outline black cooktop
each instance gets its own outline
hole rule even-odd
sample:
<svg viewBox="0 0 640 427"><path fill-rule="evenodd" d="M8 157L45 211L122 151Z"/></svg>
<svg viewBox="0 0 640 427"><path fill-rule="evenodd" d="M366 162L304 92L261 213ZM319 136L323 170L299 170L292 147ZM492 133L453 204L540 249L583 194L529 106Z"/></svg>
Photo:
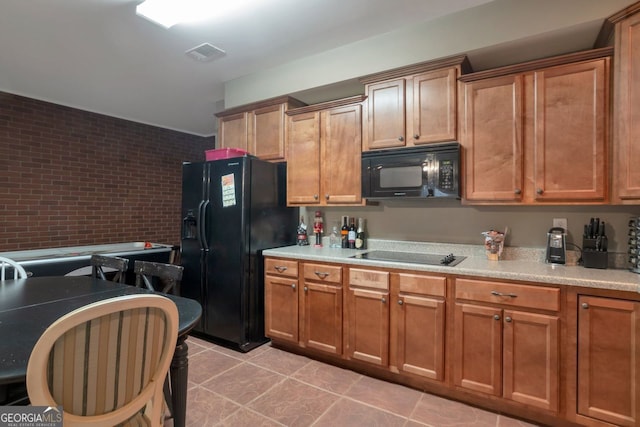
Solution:
<svg viewBox="0 0 640 427"><path fill-rule="evenodd" d="M435 265L454 266L458 264L466 258L462 256L455 256L452 254L445 255L417 253L401 252L376 250L354 255L350 258L366 259L382 261L390 261L412 263L430 265Z"/></svg>

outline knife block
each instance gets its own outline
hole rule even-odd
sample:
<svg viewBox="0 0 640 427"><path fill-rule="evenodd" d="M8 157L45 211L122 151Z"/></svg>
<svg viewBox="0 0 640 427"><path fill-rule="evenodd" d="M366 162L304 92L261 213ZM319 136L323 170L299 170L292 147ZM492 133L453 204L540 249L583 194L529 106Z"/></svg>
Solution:
<svg viewBox="0 0 640 427"><path fill-rule="evenodd" d="M583 254L582 252L583 266L586 268L608 269L608 252L604 251L596 251L596 239L588 238L583 238Z"/></svg>

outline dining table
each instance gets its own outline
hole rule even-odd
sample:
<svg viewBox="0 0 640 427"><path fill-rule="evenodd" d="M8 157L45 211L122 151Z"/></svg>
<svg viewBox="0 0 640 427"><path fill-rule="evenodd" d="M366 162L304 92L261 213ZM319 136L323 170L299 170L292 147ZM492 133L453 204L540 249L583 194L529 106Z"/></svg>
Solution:
<svg viewBox="0 0 640 427"><path fill-rule="evenodd" d="M82 306L110 298L127 295L156 293L167 297L176 304L179 315L179 328L177 342L170 369L168 386L172 397L168 403L175 427L185 426L188 376L188 347L185 341L189 333L202 315L202 309L199 303L192 299L85 276L52 276L50 277L32 277L21 279L0 281L0 385L24 383L26 379L27 364L33 348L39 338L49 325L62 316Z"/></svg>

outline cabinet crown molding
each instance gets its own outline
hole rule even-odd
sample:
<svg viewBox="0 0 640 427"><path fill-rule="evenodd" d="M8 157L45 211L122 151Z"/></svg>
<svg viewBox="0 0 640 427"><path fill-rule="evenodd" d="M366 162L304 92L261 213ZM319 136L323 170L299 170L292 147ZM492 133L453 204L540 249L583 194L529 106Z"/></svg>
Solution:
<svg viewBox="0 0 640 427"><path fill-rule="evenodd" d="M361 83L366 84L403 77L428 71L457 66L461 66L461 73L463 74L472 72L472 67L466 55L456 55L443 58L397 68L373 74L371 74L358 78Z"/></svg>
<svg viewBox="0 0 640 427"><path fill-rule="evenodd" d="M314 104L291 109L285 112L286 115L290 116L307 113L328 109L349 105L360 103L368 97L365 95L357 95L351 97Z"/></svg>
<svg viewBox="0 0 640 427"><path fill-rule="evenodd" d="M610 16L604 20L599 33L594 44L594 48L598 48L610 45L615 26L619 22L640 11L640 1L639 1L616 13Z"/></svg>
<svg viewBox="0 0 640 427"><path fill-rule="evenodd" d="M297 99L290 96L280 96L249 104L239 106L231 108L215 114L215 116L219 118L250 111L279 104L288 104L289 108L295 108L307 105L307 104Z"/></svg>
<svg viewBox="0 0 640 427"><path fill-rule="evenodd" d="M546 68L578 62L591 60L599 58L612 56L614 51L613 47L603 47L605 48L594 49L583 51L525 62L477 72L460 76L458 80L464 82L470 82L490 78L536 71Z"/></svg>

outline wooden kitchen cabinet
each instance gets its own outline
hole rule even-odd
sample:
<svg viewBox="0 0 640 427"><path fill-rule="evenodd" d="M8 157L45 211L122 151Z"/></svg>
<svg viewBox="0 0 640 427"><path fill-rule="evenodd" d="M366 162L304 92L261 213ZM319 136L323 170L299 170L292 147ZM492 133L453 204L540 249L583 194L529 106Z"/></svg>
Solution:
<svg viewBox="0 0 640 427"><path fill-rule="evenodd" d="M362 124L361 103L364 98L360 96L296 109L288 112L287 201L289 205L323 206L338 205L362 205L361 188L361 166Z"/></svg>
<svg viewBox="0 0 640 427"><path fill-rule="evenodd" d="M638 426L640 422L640 302L610 298L582 295L578 297L577 382L577 411L579 415L621 426ZM577 420L581 423L586 420L581 418Z"/></svg>
<svg viewBox="0 0 640 427"><path fill-rule="evenodd" d="M333 265L310 263L304 262L303 267L303 301L301 305L302 311L300 315L303 320L304 329L303 334L303 342L306 347L336 355L342 355L343 330L342 325L343 320L342 287L342 267Z"/></svg>
<svg viewBox="0 0 640 427"><path fill-rule="evenodd" d="M613 114L613 203L636 204L640 203L640 169L637 163L640 156L640 122L637 118L640 113L640 80L638 76L640 72L640 52L638 48L640 44L640 12L640 8L637 4L630 8L629 15L617 15L615 23L615 40Z"/></svg>
<svg viewBox="0 0 640 427"><path fill-rule="evenodd" d="M471 279L455 279L454 329L453 376L454 385L461 388L500 397L554 412L559 410L559 369L560 321L557 313L560 309L560 298L559 289L546 287L494 282ZM549 314L537 312L539 310L549 311Z"/></svg>
<svg viewBox="0 0 640 427"><path fill-rule="evenodd" d="M218 148L235 148L244 150L264 160L275 161L286 161L286 128L285 113L290 109L306 105L292 97L285 96L271 99L227 110L217 114L218 120L218 131L219 141Z"/></svg>
<svg viewBox="0 0 640 427"><path fill-rule="evenodd" d="M521 203L526 204L550 203L559 204L586 203L605 203L608 199L607 183L608 153L608 95L611 48L603 48L466 75L460 78L463 83L461 102L462 128L460 140L464 150L465 168L465 192L463 200L469 204Z"/></svg>
<svg viewBox="0 0 640 427"><path fill-rule="evenodd" d="M298 262L294 261L271 258L265 258L265 335L270 338L282 340L298 344L299 339L299 321Z"/></svg>
<svg viewBox="0 0 640 427"><path fill-rule="evenodd" d="M404 273L391 273L392 288L398 288L397 294L391 299L391 311L392 325L396 325L397 331L395 342L391 342L391 350L395 352L395 361L398 371L438 381L444 381L445 339L445 314L446 278L432 275Z"/></svg>
<svg viewBox="0 0 640 427"><path fill-rule="evenodd" d="M381 366L388 366L389 352L389 273L385 271L372 270L355 268L349 268L348 273L347 306L346 312L348 329L346 354L350 359L362 361Z"/></svg>
<svg viewBox="0 0 640 427"><path fill-rule="evenodd" d="M406 147L437 142L452 141L457 140L457 78L461 73L470 69L466 56L458 56L397 69L363 77L359 80L364 83L367 96L366 111L367 122L363 145L363 151L389 148Z"/></svg>

